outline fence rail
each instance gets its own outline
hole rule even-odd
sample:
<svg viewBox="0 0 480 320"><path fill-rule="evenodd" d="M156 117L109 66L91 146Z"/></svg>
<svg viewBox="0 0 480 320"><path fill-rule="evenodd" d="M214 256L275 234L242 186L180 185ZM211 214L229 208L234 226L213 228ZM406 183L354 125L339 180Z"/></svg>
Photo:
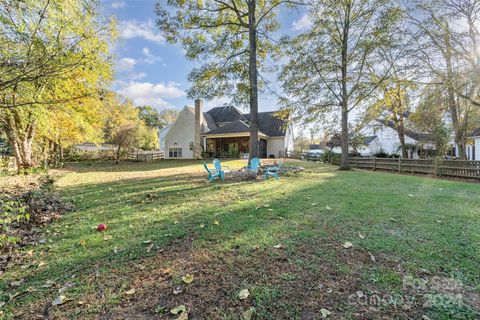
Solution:
<svg viewBox="0 0 480 320"><path fill-rule="evenodd" d="M382 158L371 157L367 158L350 158L349 162L352 167L356 168L374 170L384 170L402 173L421 174L425 174L440 177L452 177L468 179L480 179L480 161L458 160L430 159L413 159L391 158Z"/></svg>
<svg viewBox="0 0 480 320"><path fill-rule="evenodd" d="M130 153L127 155L127 159L131 161L146 162L150 162L162 160L164 159L164 152L156 152L140 153L134 152L136 153Z"/></svg>

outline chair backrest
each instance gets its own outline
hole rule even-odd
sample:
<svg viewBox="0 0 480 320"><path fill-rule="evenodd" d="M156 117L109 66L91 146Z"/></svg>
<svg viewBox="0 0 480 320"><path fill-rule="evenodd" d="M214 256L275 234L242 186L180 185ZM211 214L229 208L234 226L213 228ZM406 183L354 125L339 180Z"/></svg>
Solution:
<svg viewBox="0 0 480 320"><path fill-rule="evenodd" d="M206 163L204 161L203 163L204 167L209 174L211 174L211 172Z"/></svg>
<svg viewBox="0 0 480 320"><path fill-rule="evenodd" d="M260 160L257 158L252 158L250 161L250 170L254 171L258 170L258 169L260 165Z"/></svg>
<svg viewBox="0 0 480 320"><path fill-rule="evenodd" d="M213 162L213 164L215 168L217 171L221 171L222 170L221 165L221 163L219 159L214 159Z"/></svg>

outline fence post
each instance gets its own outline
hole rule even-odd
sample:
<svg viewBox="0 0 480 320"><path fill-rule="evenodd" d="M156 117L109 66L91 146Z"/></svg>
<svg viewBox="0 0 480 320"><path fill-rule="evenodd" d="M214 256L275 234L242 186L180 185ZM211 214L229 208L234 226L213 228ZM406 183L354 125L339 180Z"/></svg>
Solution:
<svg viewBox="0 0 480 320"><path fill-rule="evenodd" d="M402 163L402 159L400 156L399 158L399 163L398 170L400 174L401 172Z"/></svg>
<svg viewBox="0 0 480 320"><path fill-rule="evenodd" d="M376 157L374 157L373 160L373 171L376 171Z"/></svg>
<svg viewBox="0 0 480 320"><path fill-rule="evenodd" d="M358 168L358 157L355 157L355 168Z"/></svg>
<svg viewBox="0 0 480 320"><path fill-rule="evenodd" d="M438 177L439 173L439 158L437 157L435 157L434 162L434 176L437 177Z"/></svg>

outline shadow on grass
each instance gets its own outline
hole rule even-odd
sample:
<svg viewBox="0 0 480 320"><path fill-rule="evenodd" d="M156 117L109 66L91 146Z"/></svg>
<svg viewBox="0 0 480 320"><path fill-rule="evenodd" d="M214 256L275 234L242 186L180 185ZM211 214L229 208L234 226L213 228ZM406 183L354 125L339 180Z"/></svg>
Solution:
<svg viewBox="0 0 480 320"><path fill-rule="evenodd" d="M464 243L461 230L471 236L475 229L465 229L470 220L470 212L456 216L457 223L448 228L449 234L432 222L438 213L447 215L453 207L463 208L459 202L447 203L444 208L429 208L435 181L426 184L418 178L409 180L409 185L382 179L368 173L349 172L341 173L322 168L320 173L312 171L307 175L283 178L278 181L262 181L220 184L207 184L203 176L179 174L152 178L136 178L100 184L86 184L79 187L67 187L61 192L77 206L76 211L65 215L62 221L49 228L52 242L36 248L36 258L48 263L43 267L26 271L18 270L9 276L13 278L21 276L27 279L25 286L40 288L48 280L54 280L60 284L66 281L75 281L79 291L85 285L84 280L97 272L105 273L140 263L173 246L181 246L186 240L193 241L193 251L199 248L210 248L216 252L229 252L234 249L241 255L248 255L253 244L266 248L281 243L286 246L306 243L319 236L326 237L340 248L346 239L371 252L388 252L397 258L409 258L416 268L425 267L436 270L460 268L470 282L478 278L475 267L478 257L474 243ZM106 222L109 227L106 234L113 237L105 241L104 235L92 229L98 222ZM413 203L407 194L416 189L424 189L425 196L419 195L417 203ZM25 297L20 303L41 299L41 291ZM431 256L439 244L444 247L445 257ZM326 249L325 256L336 261L335 247ZM361 243L356 236L359 232L371 236ZM391 217L398 222L392 225ZM185 258L192 253L185 252Z"/></svg>

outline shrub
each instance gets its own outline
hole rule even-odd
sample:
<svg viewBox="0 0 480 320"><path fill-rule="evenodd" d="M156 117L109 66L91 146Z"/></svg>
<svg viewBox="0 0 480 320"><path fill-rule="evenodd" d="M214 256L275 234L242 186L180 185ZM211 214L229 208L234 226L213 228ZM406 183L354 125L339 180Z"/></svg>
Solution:
<svg viewBox="0 0 480 320"><path fill-rule="evenodd" d="M375 152L374 157L383 158L387 158L389 156L388 153L384 152L382 149L380 150L376 153Z"/></svg>

